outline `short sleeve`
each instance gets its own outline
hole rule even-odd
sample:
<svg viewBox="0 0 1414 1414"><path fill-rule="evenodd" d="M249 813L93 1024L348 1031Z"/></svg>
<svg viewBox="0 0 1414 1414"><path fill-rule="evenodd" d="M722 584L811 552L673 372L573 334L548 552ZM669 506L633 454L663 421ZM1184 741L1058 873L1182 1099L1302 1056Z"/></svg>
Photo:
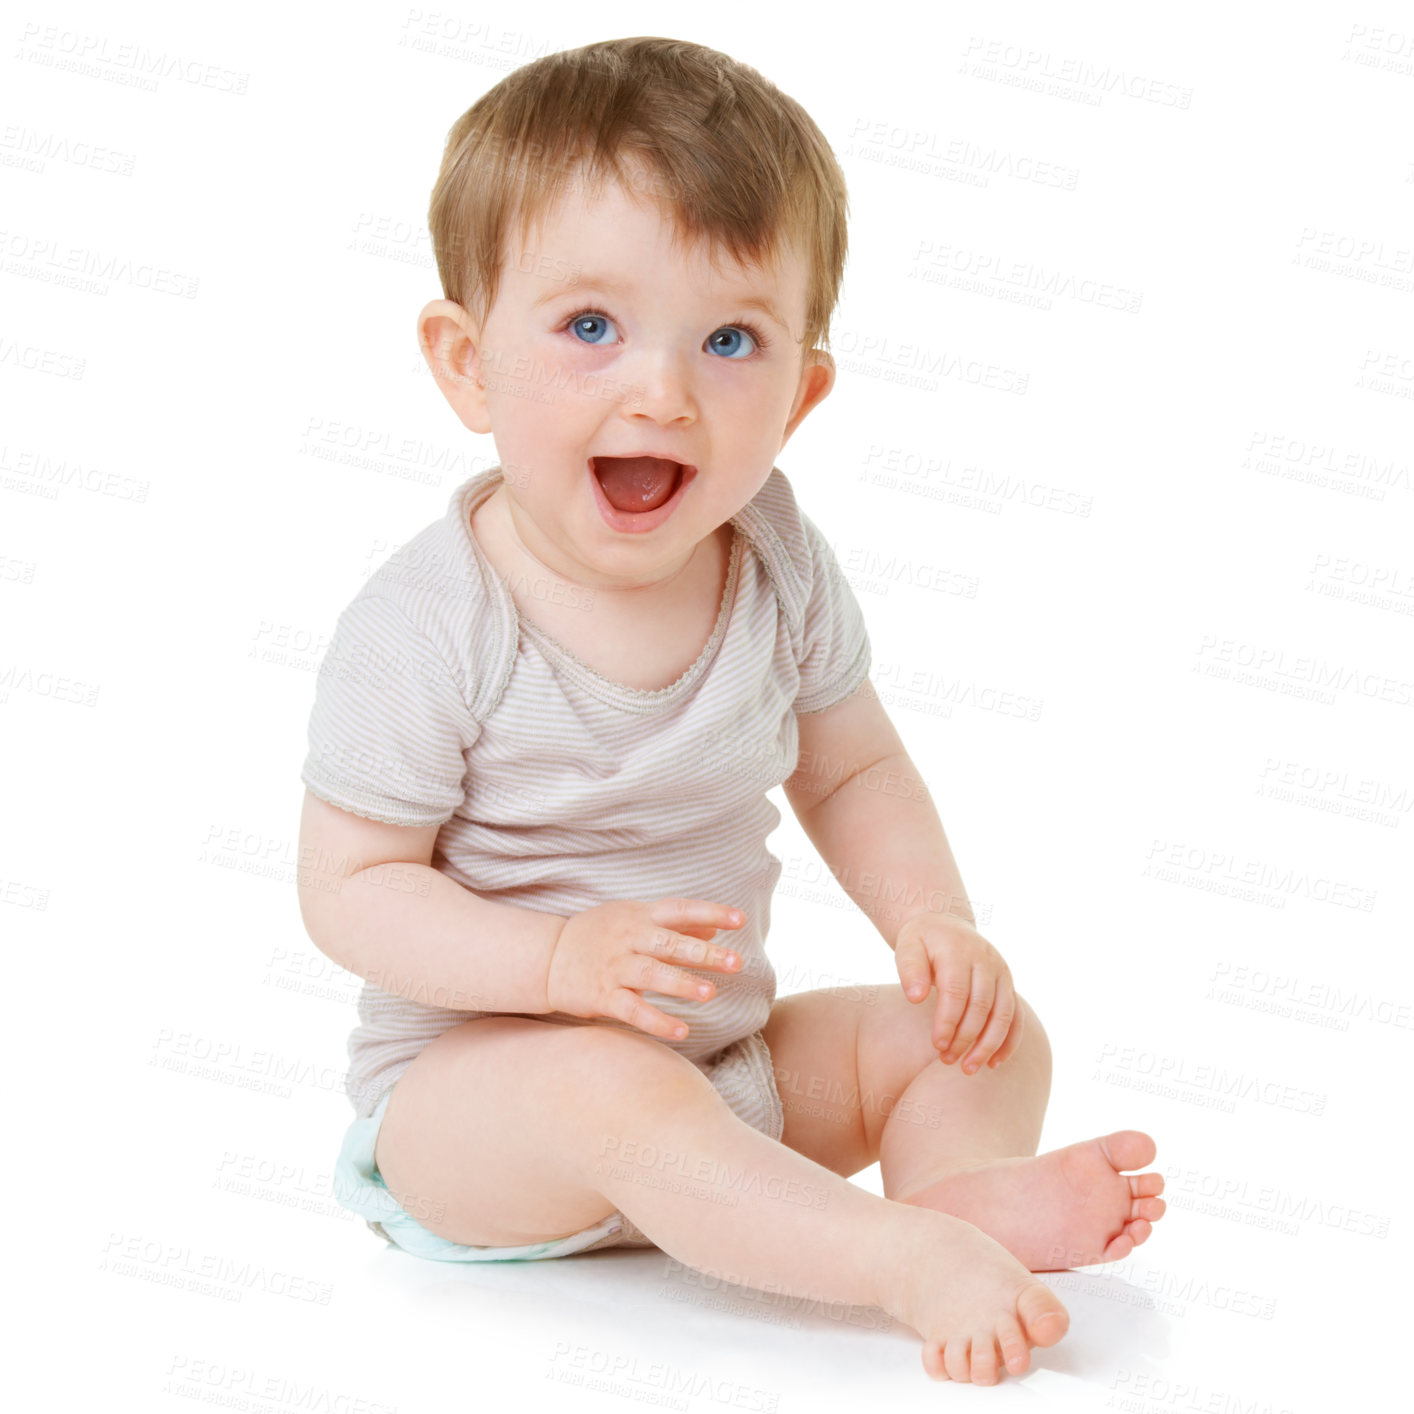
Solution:
<svg viewBox="0 0 1414 1414"><path fill-rule="evenodd" d="M863 612L830 546L814 523L802 510L799 514L811 555L811 587L804 614L802 655L799 664L799 688L792 707L796 716L823 711L850 696L867 678L871 662L871 648Z"/></svg>
<svg viewBox="0 0 1414 1414"><path fill-rule="evenodd" d="M465 752L480 732L469 711L465 684L459 682L432 641L389 599L363 594L342 611L318 672L315 700L308 725L308 751L300 778L313 793L339 807L384 823L416 827L444 823L464 799Z"/></svg>

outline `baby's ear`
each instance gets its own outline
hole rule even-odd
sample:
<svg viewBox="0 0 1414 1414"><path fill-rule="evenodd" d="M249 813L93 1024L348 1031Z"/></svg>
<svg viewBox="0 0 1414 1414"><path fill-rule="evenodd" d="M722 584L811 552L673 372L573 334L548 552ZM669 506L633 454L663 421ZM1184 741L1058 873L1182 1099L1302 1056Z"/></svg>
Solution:
<svg viewBox="0 0 1414 1414"><path fill-rule="evenodd" d="M828 351L815 347L804 354L796 399L789 419L783 431L782 447L803 420L831 392L836 380L836 370L834 360Z"/></svg>
<svg viewBox="0 0 1414 1414"><path fill-rule="evenodd" d="M458 417L471 431L483 433L491 431L481 367L479 336L465 308L451 301L440 299L428 303L418 316L418 340L420 349L439 388Z"/></svg>

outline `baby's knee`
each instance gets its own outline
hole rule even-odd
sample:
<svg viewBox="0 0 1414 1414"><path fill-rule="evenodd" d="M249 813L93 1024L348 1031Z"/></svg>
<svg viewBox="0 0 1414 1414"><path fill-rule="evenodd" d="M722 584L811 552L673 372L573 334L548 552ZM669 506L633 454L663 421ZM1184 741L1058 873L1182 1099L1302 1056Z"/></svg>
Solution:
<svg viewBox="0 0 1414 1414"><path fill-rule="evenodd" d="M1052 1055L1048 1036L1035 1011L1020 993L1016 993L1017 1016L1021 1018L1022 1030L1022 1038L1018 1049L1028 1049L1036 1056L1037 1062L1049 1072L1051 1065Z"/></svg>

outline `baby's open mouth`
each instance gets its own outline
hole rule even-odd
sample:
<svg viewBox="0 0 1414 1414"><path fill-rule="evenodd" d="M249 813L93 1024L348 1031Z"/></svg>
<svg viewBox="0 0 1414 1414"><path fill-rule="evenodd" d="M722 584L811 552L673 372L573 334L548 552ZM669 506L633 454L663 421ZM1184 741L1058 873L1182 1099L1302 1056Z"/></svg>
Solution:
<svg viewBox="0 0 1414 1414"><path fill-rule="evenodd" d="M683 464L657 457L640 456L636 457L591 457L591 466L603 489L606 498L615 509L627 513L640 513L653 510L665 503L678 489L684 473Z"/></svg>

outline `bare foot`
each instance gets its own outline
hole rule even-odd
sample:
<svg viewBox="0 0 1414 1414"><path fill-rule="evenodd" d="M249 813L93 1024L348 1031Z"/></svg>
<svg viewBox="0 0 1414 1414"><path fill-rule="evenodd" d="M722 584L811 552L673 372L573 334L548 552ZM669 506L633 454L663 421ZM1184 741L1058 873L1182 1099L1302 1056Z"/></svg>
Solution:
<svg viewBox="0 0 1414 1414"><path fill-rule="evenodd" d="M1124 1130L1035 1156L1000 1159L960 1170L895 1200L959 1216L998 1241L1031 1271L1052 1271L1122 1259L1146 1239L1167 1207L1159 1196L1165 1179L1158 1172L1124 1173L1154 1161L1157 1150L1153 1138L1139 1131Z"/></svg>
<svg viewBox="0 0 1414 1414"><path fill-rule="evenodd" d="M1070 1318L1062 1301L994 1240L969 1223L938 1212L917 1227L902 1223L895 1251L883 1255L890 1285L881 1304L888 1312L918 1331L924 1340L922 1360L930 1379L995 1384L1003 1370L1019 1376L1030 1367L1030 1347L1055 1345L1067 1332Z"/></svg>

